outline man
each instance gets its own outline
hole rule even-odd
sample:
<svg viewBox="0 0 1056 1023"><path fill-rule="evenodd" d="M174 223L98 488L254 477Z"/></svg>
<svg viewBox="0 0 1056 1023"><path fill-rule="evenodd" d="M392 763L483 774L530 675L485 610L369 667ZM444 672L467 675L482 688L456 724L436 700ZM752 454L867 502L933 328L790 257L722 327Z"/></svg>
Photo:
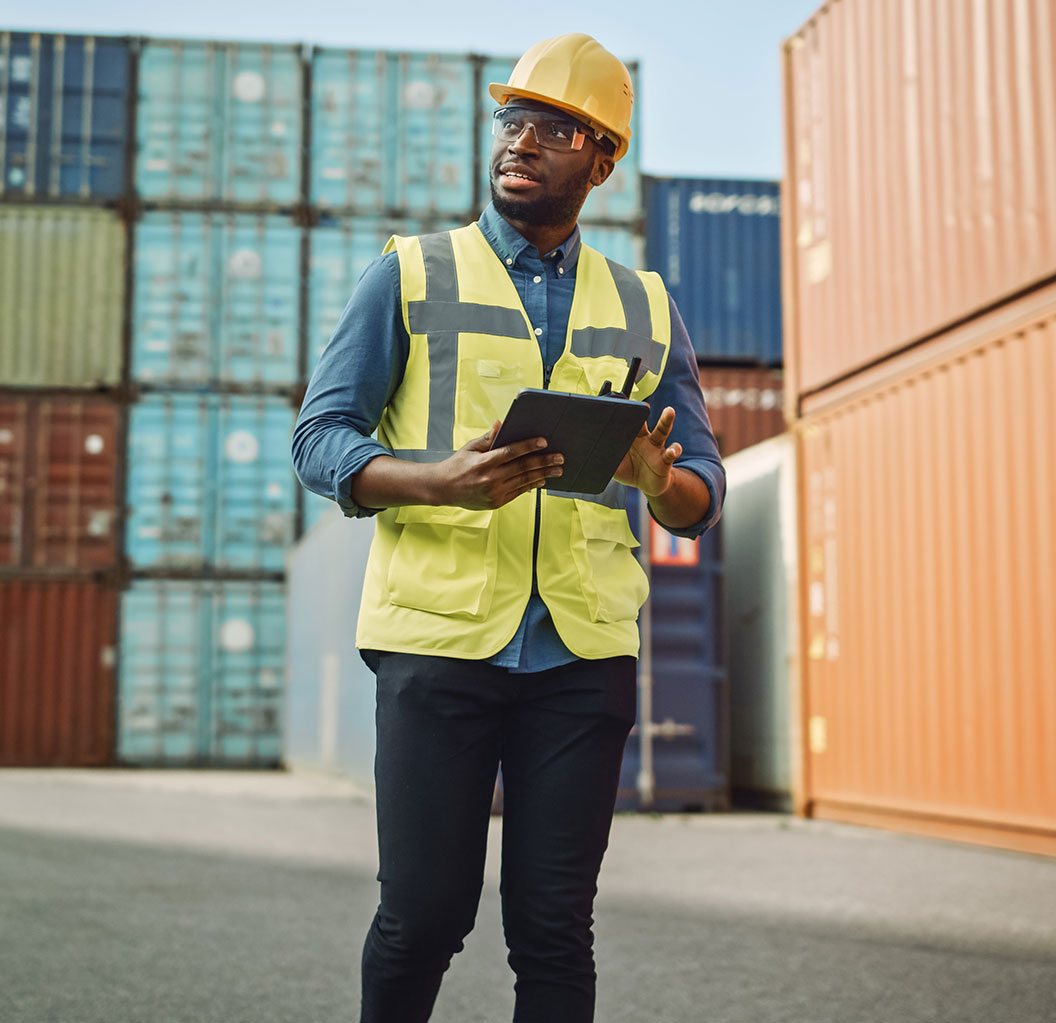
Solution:
<svg viewBox="0 0 1056 1023"><path fill-rule="evenodd" d="M622 268L580 243L577 216L590 188L601 186L628 148L632 90L624 65L587 35L566 35L532 46L505 83L489 86L497 102L491 163L492 201L476 224L444 234L395 239L365 272L312 378L294 435L294 462L304 485L337 501L349 516L377 515L356 640L377 677L377 793L381 902L363 948L363 1023L417 1023L428 1019L444 972L473 924L481 887L492 787L501 761L504 791L501 903L520 1023L579 1023L593 1019L595 978L590 924L596 881L611 824L622 752L636 709L637 614L648 590L624 509L630 487L647 495L652 516L677 535L697 536L717 520L726 484L684 327L659 277ZM619 387L634 356L644 360L631 397L651 400L650 418L602 495L571 495L543 488L562 472L562 456L538 438L490 450L500 422L522 386L595 394L606 380Z"/></svg>

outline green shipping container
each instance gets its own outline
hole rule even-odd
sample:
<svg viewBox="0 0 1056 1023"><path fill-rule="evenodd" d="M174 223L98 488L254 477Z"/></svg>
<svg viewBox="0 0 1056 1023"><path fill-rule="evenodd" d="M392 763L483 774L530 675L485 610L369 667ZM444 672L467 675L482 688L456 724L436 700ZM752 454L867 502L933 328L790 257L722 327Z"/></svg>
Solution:
<svg viewBox="0 0 1056 1023"><path fill-rule="evenodd" d="M20 205L0 209L0 378L5 386L94 387L118 384L121 373L122 335L125 262L125 230L115 213L104 210Z"/></svg>

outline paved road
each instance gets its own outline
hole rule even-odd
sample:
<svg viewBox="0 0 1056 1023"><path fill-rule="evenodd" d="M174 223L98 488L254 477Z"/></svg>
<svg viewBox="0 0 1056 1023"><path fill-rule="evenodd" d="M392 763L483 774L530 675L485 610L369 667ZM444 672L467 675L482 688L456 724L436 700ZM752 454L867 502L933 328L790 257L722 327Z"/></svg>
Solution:
<svg viewBox="0 0 1056 1023"><path fill-rule="evenodd" d="M360 939L376 903L371 804L341 782L301 776L206 773L0 771L0 1022L14 1023L355 1023ZM1053 1023L1056 1019L1056 861L772 815L617 818L597 905L600 1023L886 1023ZM434 1016L435 1023L501 1023L511 1017L512 995L498 915L494 854L476 929L446 978Z"/></svg>

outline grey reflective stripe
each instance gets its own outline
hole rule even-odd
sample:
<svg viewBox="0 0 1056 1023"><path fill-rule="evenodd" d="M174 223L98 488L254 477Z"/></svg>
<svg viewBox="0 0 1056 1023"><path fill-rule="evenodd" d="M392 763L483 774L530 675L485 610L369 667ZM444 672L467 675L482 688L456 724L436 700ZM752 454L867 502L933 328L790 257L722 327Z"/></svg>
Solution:
<svg viewBox="0 0 1056 1023"><path fill-rule="evenodd" d="M441 461L449 457L455 452L451 449L393 449L393 456L405 460L422 463L428 463Z"/></svg>
<svg viewBox="0 0 1056 1023"><path fill-rule="evenodd" d="M411 334L422 334L463 332L529 339L531 335L522 313L516 309L471 303L442 303L429 300L422 302L410 302L407 307Z"/></svg>
<svg viewBox="0 0 1056 1023"><path fill-rule="evenodd" d="M626 509L628 487L612 479L600 494L591 494L554 491L547 491L549 497L556 498L577 499L594 503L606 507L619 510Z"/></svg>
<svg viewBox="0 0 1056 1023"><path fill-rule="evenodd" d="M651 312L645 287L637 273L610 260L606 260L624 310L626 328L583 328L573 331L571 346L572 354L578 357L599 357L612 354L629 362L636 356L643 358L641 372L659 373L665 352L665 345L653 340Z"/></svg>
<svg viewBox="0 0 1056 1023"><path fill-rule="evenodd" d="M451 335L460 332L485 334L527 339L531 336L525 317L519 309L459 302L456 267L450 232L419 236L426 278L425 300L408 302L408 321L410 333L427 337L430 382L426 454L447 451L441 457L449 456L454 430L458 347Z"/></svg>
<svg viewBox="0 0 1056 1023"><path fill-rule="evenodd" d="M649 339L653 337L651 313L647 295L644 285L636 272L610 260L606 259L624 309L627 331Z"/></svg>
<svg viewBox="0 0 1056 1023"><path fill-rule="evenodd" d="M572 332L571 353L578 357L600 357L612 355L622 358L629 363L634 356L641 356L642 364L639 375L643 372L659 373L664 353L664 346L648 337L632 334L623 328L610 327L606 328L581 328ZM615 382L614 389L622 383Z"/></svg>

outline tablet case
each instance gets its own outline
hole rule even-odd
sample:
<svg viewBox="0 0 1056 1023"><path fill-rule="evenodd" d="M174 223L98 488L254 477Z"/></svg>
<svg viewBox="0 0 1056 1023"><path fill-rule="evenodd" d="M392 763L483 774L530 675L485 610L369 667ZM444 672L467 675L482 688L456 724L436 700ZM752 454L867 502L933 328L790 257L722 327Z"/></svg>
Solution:
<svg viewBox="0 0 1056 1023"><path fill-rule="evenodd" d="M604 490L646 420L649 404L612 394L594 396L574 394L538 389L522 389L514 401L493 443L493 448L539 436L547 438L549 449L564 455L563 476L547 479L545 486L554 491L595 494Z"/></svg>

